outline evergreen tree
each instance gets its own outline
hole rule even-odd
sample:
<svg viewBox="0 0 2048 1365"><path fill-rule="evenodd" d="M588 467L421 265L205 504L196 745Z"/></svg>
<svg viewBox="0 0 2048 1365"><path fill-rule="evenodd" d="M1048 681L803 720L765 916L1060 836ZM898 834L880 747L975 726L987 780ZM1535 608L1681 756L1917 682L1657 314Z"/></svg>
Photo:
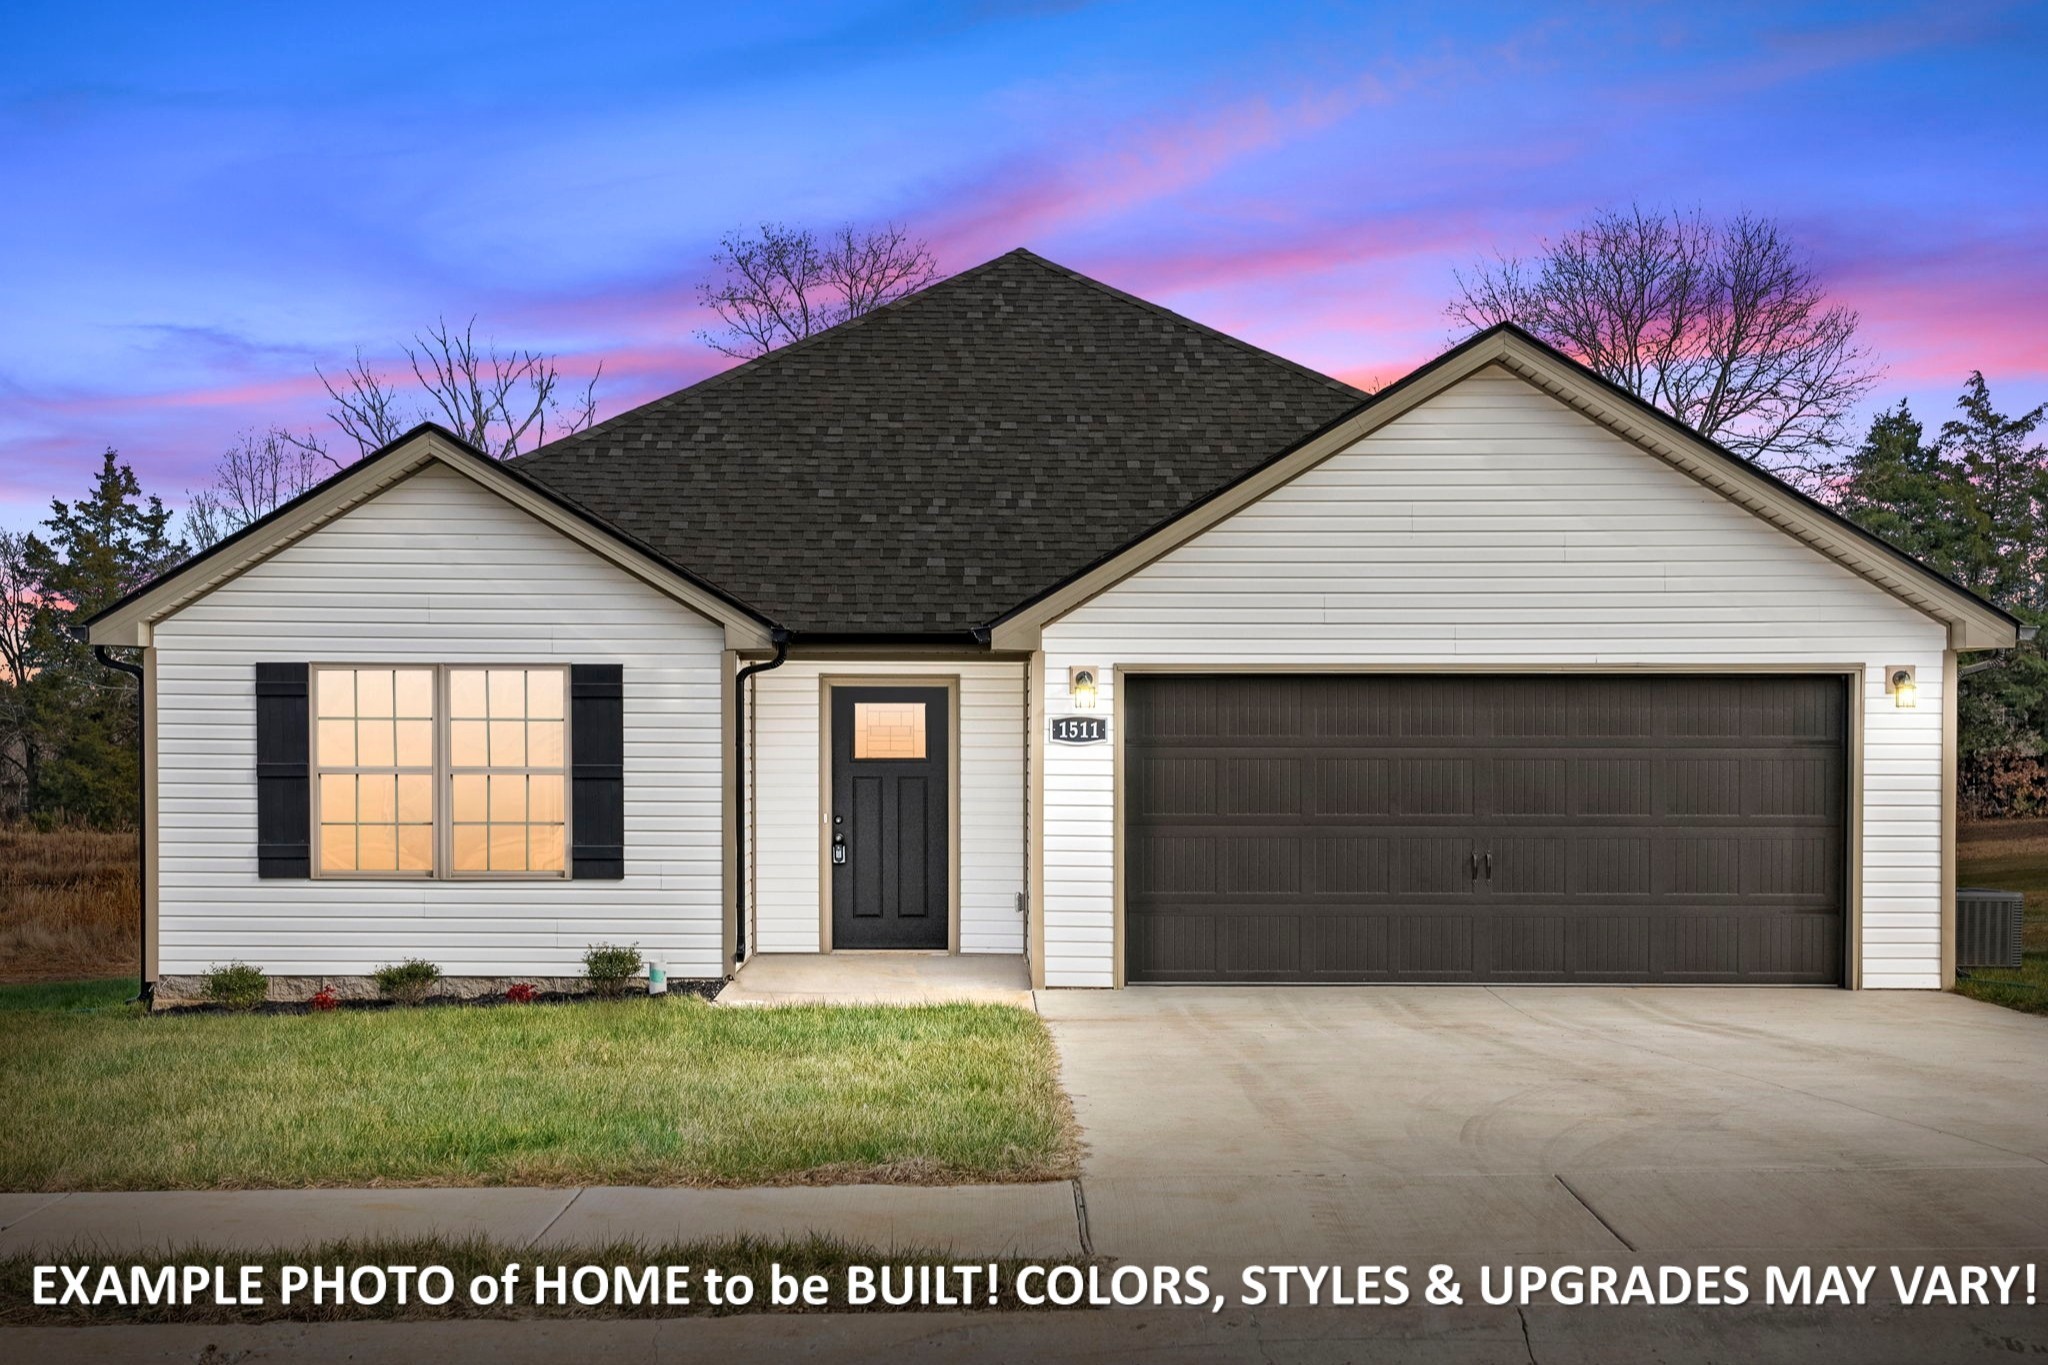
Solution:
<svg viewBox="0 0 2048 1365"><path fill-rule="evenodd" d="M2048 411L2048 404L2011 417L1997 411L1982 373L1973 371L1956 405L1963 415L1944 424L1940 437L1941 455L1958 480L1971 491L1960 522L1967 570L1963 581L2009 611L2039 613L2048 603L2043 591L2041 533L2048 504L2048 450L2028 442Z"/></svg>
<svg viewBox="0 0 2048 1365"><path fill-rule="evenodd" d="M1835 504L1843 514L2028 623L2048 624L2048 587L2042 537L2048 526L2048 449L2030 440L2048 413L2048 404L2013 416L1997 410L1982 373L1972 373L1956 403L1960 416L1945 423L1932 443L1904 403L1877 416L1860 446L1834 473ZM1966 808L1978 814L2037 814L2048 800L2048 662L2039 642L2024 642L1993 667L1964 679L1958 705L1963 794Z"/></svg>
<svg viewBox="0 0 2048 1365"><path fill-rule="evenodd" d="M1837 510L1909 554L1959 580L1968 578L1966 567L1958 561L1963 539L1953 511L1973 498L1968 482L1956 479L1938 446L1926 442L1922 425L1902 399L1898 407L1878 414L1860 446L1840 469L1835 491Z"/></svg>
<svg viewBox="0 0 2048 1365"><path fill-rule="evenodd" d="M133 682L97 663L87 646L71 638L65 628L89 618L186 556L187 547L170 533L170 514L158 497L144 498L134 472L108 449L89 496L75 504L53 499L47 537L30 535L22 555L36 606L29 628L25 676L16 681L26 715L28 740L39 752L33 788L23 798L28 813L41 820L77 819L100 825L124 825L132 820L138 780Z"/></svg>

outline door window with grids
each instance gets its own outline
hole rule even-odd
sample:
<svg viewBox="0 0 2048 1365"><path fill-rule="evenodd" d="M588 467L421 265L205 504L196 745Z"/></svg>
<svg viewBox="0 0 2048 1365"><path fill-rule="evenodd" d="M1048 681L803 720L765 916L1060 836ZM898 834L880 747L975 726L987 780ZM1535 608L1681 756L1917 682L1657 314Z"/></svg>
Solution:
<svg viewBox="0 0 2048 1365"><path fill-rule="evenodd" d="M322 667L314 671L315 865L320 876L367 877L497 876L559 878L567 876L566 667Z"/></svg>

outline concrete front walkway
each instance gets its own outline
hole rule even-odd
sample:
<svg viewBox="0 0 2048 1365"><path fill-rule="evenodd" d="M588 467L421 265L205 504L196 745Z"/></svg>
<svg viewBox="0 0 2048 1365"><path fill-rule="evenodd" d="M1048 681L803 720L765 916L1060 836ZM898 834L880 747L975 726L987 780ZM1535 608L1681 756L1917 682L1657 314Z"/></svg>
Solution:
<svg viewBox="0 0 2048 1365"><path fill-rule="evenodd" d="M1337 1264L1466 1257L1741 1260L1897 1253L2035 1258L2048 1244L2048 1021L1945 994L1817 990L1431 987L1346 989L1188 988L1041 993L1088 1144L1083 1184L1092 1247L1125 1260Z"/></svg>
<svg viewBox="0 0 2048 1365"><path fill-rule="evenodd" d="M849 952L824 954L758 954L748 959L715 999L721 1005L836 1004L906 1005L962 1002L1003 1004L1027 1009L1034 1008L1028 967L1022 955L890 952L876 953Z"/></svg>

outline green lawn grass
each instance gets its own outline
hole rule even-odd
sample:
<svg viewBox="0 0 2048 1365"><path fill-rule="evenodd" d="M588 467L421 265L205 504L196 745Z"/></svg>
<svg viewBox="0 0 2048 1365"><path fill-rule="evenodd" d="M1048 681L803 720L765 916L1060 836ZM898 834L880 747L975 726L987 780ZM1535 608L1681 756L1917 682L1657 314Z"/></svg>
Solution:
<svg viewBox="0 0 2048 1365"><path fill-rule="evenodd" d="M936 1183L1064 1178L1076 1170L1077 1140L1049 1035L1035 1014L1000 1006L720 1009L690 998L514 1007L454 1007L296 1015L149 1015L117 1007L80 1013L58 992L45 1007L13 1010L0 1025L0 1189L17 1191L402 1185L761 1184L871 1180ZM112 986L69 998L112 1003Z"/></svg>
<svg viewBox="0 0 2048 1365"><path fill-rule="evenodd" d="M2020 969L1968 968L1957 989L1970 997L2029 1012L2048 1014L2048 819L1973 823L1961 827L1958 857L1958 881L1961 886L2021 891L2026 897L2023 964Z"/></svg>
<svg viewBox="0 0 2048 1365"><path fill-rule="evenodd" d="M32 1010L74 1010L99 1011L124 1009L137 995L138 983L134 977L84 981L42 982L0 986L0 1012Z"/></svg>

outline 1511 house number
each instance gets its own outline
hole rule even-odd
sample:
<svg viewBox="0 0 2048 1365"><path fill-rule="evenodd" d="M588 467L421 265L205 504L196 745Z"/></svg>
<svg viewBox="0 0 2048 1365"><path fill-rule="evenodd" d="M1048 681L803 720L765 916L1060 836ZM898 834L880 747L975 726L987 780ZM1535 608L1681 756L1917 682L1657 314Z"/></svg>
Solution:
<svg viewBox="0 0 2048 1365"><path fill-rule="evenodd" d="M1055 742L1073 744L1085 744L1106 741L1106 717L1056 716L1050 719L1050 739Z"/></svg>

